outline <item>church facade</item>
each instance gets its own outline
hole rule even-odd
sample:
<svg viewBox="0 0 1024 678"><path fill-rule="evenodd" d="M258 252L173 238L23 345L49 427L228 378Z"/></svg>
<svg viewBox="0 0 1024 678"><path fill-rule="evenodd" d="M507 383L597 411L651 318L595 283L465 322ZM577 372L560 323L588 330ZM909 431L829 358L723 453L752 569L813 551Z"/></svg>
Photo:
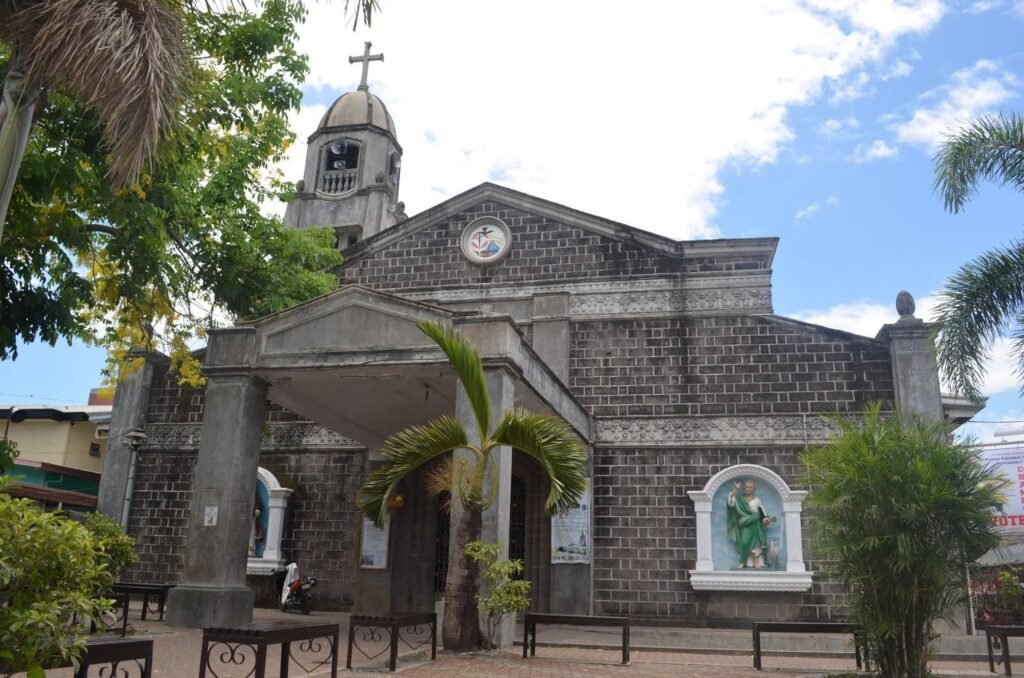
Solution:
<svg viewBox="0 0 1024 678"><path fill-rule="evenodd" d="M899 319L871 339L778 316L773 313L771 278L776 238L679 242L487 182L407 219L398 197L402 153L391 116L363 84L334 103L309 139L305 173L284 220L290 227L333 226L345 257L336 291L269 317L211 332L204 358L205 388L180 386L161 356L150 356L117 390L99 503L101 511L128 516L127 531L138 539L141 561L130 574L136 581L177 582L168 606L172 625L207 626L247 622L253 603L274 605L274 573L290 561L318 578L317 607L369 613L431 609L443 588L450 520L419 474L399 488L386 530L372 529L356 506L359 487L378 464L385 437L444 413L471 421L468 406L442 353L414 325L421 319L454 325L478 347L496 411L519 405L564 417L588 447L590 490L578 508L558 517L543 514L546 480L531 460L511 449L498 450L498 497L484 518L485 537L524 561L536 611L660 618L695 624L733 624L753 619L833 619L842 613L837 586L824 578L806 537L800 455L805 446L825 443L834 431L825 414L856 414L872 400L935 420L963 421L974 409L941 395L928 332L904 297ZM761 525L753 532L735 529L734 518L742 508ZM124 442L124 433L139 428L147 437L135 451Z"/></svg>

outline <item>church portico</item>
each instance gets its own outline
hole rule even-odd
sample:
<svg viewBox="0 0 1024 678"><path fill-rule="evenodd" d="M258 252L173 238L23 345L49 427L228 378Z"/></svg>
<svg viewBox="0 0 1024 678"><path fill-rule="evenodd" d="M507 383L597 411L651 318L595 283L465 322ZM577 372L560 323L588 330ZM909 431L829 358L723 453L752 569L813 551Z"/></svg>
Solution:
<svg viewBox="0 0 1024 678"><path fill-rule="evenodd" d="M423 319L455 324L480 348L496 417L514 405L559 414L585 438L589 436L589 415L529 347L510 319L499 316L468 316L351 285L299 307L247 324L211 332L203 368L208 380L181 584L174 595L170 624L186 627L245 623L251 615L253 593L245 588L245 557L251 541L253 502L267 400L363 445L369 452L368 469L387 436L447 413L471 421L473 416L443 352L414 325ZM429 537L392 539L395 553L386 575L358 569L355 587L375 591L360 604L389 609L430 598L433 554L427 559ZM508 544L512 449L495 451L498 479L497 499L484 516L484 539ZM411 507L396 529L407 535L428 535L432 512L424 508L430 500L415 490L409 496ZM421 583L413 588L399 585L412 581ZM390 586L376 586L385 576Z"/></svg>

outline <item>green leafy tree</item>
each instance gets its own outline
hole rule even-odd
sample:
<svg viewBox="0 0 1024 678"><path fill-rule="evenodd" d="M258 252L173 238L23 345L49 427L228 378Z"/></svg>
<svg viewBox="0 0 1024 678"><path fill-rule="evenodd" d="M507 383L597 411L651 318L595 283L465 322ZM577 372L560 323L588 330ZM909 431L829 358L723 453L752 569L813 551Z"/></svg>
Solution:
<svg viewBox="0 0 1024 678"><path fill-rule="evenodd" d="M524 566L522 560L500 560L501 545L472 540L466 547L466 552L472 561L483 567L484 593L477 595L478 607L485 612L483 647L492 650L495 646L494 640L498 628L505 617L527 610L530 603L531 582L518 578L522 574Z"/></svg>
<svg viewBox="0 0 1024 678"><path fill-rule="evenodd" d="M148 120L157 114L122 97L116 78L109 84L117 92L111 101L93 101L58 78L40 91L31 116L31 130L11 197L6 229L0 242L0 359L16 357L19 342L81 338L110 346L109 380L114 380L121 368L132 365L131 347L169 352L185 382L202 381L188 347L211 326L234 317L258 317L328 291L337 285L333 271L342 261L327 229L292 230L260 210L267 201L289 197L291 188L272 170L294 138L288 128L288 114L299 107L308 60L295 51L296 27L306 16L299 0L268 0L253 10L230 6L223 10L167 0L187 55L187 85L181 94L150 91L144 98L160 113L158 128L167 131L159 147L143 142L96 107L102 102L115 106L120 115ZM0 2L0 73L8 84L18 71L24 41L3 23L4 13L20 8L84 5L116 13L111 7L134 7L135 0L45 0L11 3ZM60 41L91 51L97 60L121 58L96 48L105 34L90 40L69 37ZM80 27L68 13L54 19L63 30L86 36L91 23ZM360 0L355 5L367 22L376 2ZM129 163L115 144L131 137ZM106 63L92 70L95 78L107 72ZM154 62L149 78L161 74ZM151 62L143 61L128 69L141 69ZM58 75L59 56L51 70Z"/></svg>
<svg viewBox="0 0 1024 678"><path fill-rule="evenodd" d="M476 430L472 440L460 421L451 416L443 416L421 426L410 427L388 438L382 450L383 465L370 476L360 492L359 506L379 528L388 519L387 499L402 479L458 450L470 452L471 460L458 459L453 465L451 492L462 509L454 534L452 551L455 556L448 569L445 596L445 614L442 631L444 646L449 649L470 650L478 644L479 624L476 596L478 592L478 566L466 553L466 545L481 537L483 511L493 502L497 481L496 469L490 458L496 447L508 446L532 457L547 474L551 489L545 503L545 511L565 510L575 505L585 490L586 451L566 423L558 417L530 413L518 408L500 414L492 412L482 364L478 353L466 339L451 327L422 321L417 326L439 345L453 366L474 416ZM484 487L490 473L491 479L489 495Z"/></svg>
<svg viewBox="0 0 1024 678"><path fill-rule="evenodd" d="M44 512L25 499L15 499L2 492L4 480L0 480L0 674L27 671L30 676L43 677L43 669L76 661L84 649L90 620L109 609L111 602L97 596L109 590L114 580L102 541L81 524L57 514Z"/></svg>
<svg viewBox="0 0 1024 678"><path fill-rule="evenodd" d="M942 424L931 425L893 415L882 416L878 405L867 406L861 424L836 417L833 421L841 431L829 445L805 452L806 483L812 490L807 500L815 550L829 562L828 569L845 587L856 622L866 631L871 654L884 678L925 678L935 622L966 602L966 572L982 554L1000 543L990 519L1006 484L995 469L980 462L973 444L948 438Z"/></svg>
<svg viewBox="0 0 1024 678"><path fill-rule="evenodd" d="M1024 242L1018 241L986 253L963 265L946 283L941 291L937 312L938 333L936 347L938 365L955 391L977 399L981 395L979 389L984 376L984 364L989 355L993 341L1007 331L1011 331L1018 360L1018 375L1024 375ZM981 180L989 180L1024 191L1024 119L1017 115L984 117L964 125L947 139L935 158L935 187L948 211L958 214L973 197Z"/></svg>
<svg viewBox="0 0 1024 678"><path fill-rule="evenodd" d="M37 107L46 103L49 92L58 92L80 103L95 115L109 159L109 176L115 187L124 188L137 184L145 162L152 159L158 142L172 130L187 88L191 59L205 59L202 48L191 52L184 26L192 17L215 14L210 3L193 0L1 0L0 5L0 39L9 49L0 107L0 240L16 177L37 118ZM362 16L368 26L375 11L379 9L377 0L355 0L353 30Z"/></svg>

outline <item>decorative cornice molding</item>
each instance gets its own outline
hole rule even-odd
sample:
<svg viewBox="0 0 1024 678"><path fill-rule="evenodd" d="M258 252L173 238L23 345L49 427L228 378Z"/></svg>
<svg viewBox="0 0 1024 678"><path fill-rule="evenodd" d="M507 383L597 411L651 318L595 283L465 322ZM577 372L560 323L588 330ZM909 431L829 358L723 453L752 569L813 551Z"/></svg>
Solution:
<svg viewBox="0 0 1024 678"><path fill-rule="evenodd" d="M360 450L365 449L363 445L319 424L304 422L268 423L261 445L261 451L344 449ZM141 450L146 451L162 451L197 450L201 441L202 423L177 423L175 424L147 424L144 429L147 435L147 439Z"/></svg>
<svg viewBox="0 0 1024 678"><path fill-rule="evenodd" d="M771 289L767 287L739 288L622 292L602 294L576 295L570 297L569 311L571 317L590 316L649 315L678 314L750 313L772 313Z"/></svg>
<svg viewBox="0 0 1024 678"><path fill-rule="evenodd" d="M813 583L813 572L759 571L701 571L691 570L689 580L694 590L766 591L789 591L796 592L810 590Z"/></svg>
<svg viewBox="0 0 1024 678"><path fill-rule="evenodd" d="M771 415L724 416L638 417L610 418L596 417L593 424L594 444L602 446L623 445L654 446L736 445L800 445L826 442L837 433L837 429L826 419L817 415Z"/></svg>

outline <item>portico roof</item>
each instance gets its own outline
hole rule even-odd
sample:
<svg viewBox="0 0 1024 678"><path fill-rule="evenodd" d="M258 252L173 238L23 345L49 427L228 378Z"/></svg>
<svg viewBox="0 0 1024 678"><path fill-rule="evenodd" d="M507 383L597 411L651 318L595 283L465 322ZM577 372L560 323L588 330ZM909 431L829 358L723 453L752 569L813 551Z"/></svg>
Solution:
<svg viewBox="0 0 1024 678"><path fill-rule="evenodd" d="M212 332L203 371L209 375L250 374L269 384L268 399L375 449L388 436L409 425L420 424L443 414L454 414L457 379L442 351L414 323L424 320L456 325L478 349L487 369L507 369L514 375L515 403L533 411L557 414L566 420L584 439L589 439L589 415L543 361L534 353L513 321L508 316L459 313L351 284L314 300L259 320Z"/></svg>

